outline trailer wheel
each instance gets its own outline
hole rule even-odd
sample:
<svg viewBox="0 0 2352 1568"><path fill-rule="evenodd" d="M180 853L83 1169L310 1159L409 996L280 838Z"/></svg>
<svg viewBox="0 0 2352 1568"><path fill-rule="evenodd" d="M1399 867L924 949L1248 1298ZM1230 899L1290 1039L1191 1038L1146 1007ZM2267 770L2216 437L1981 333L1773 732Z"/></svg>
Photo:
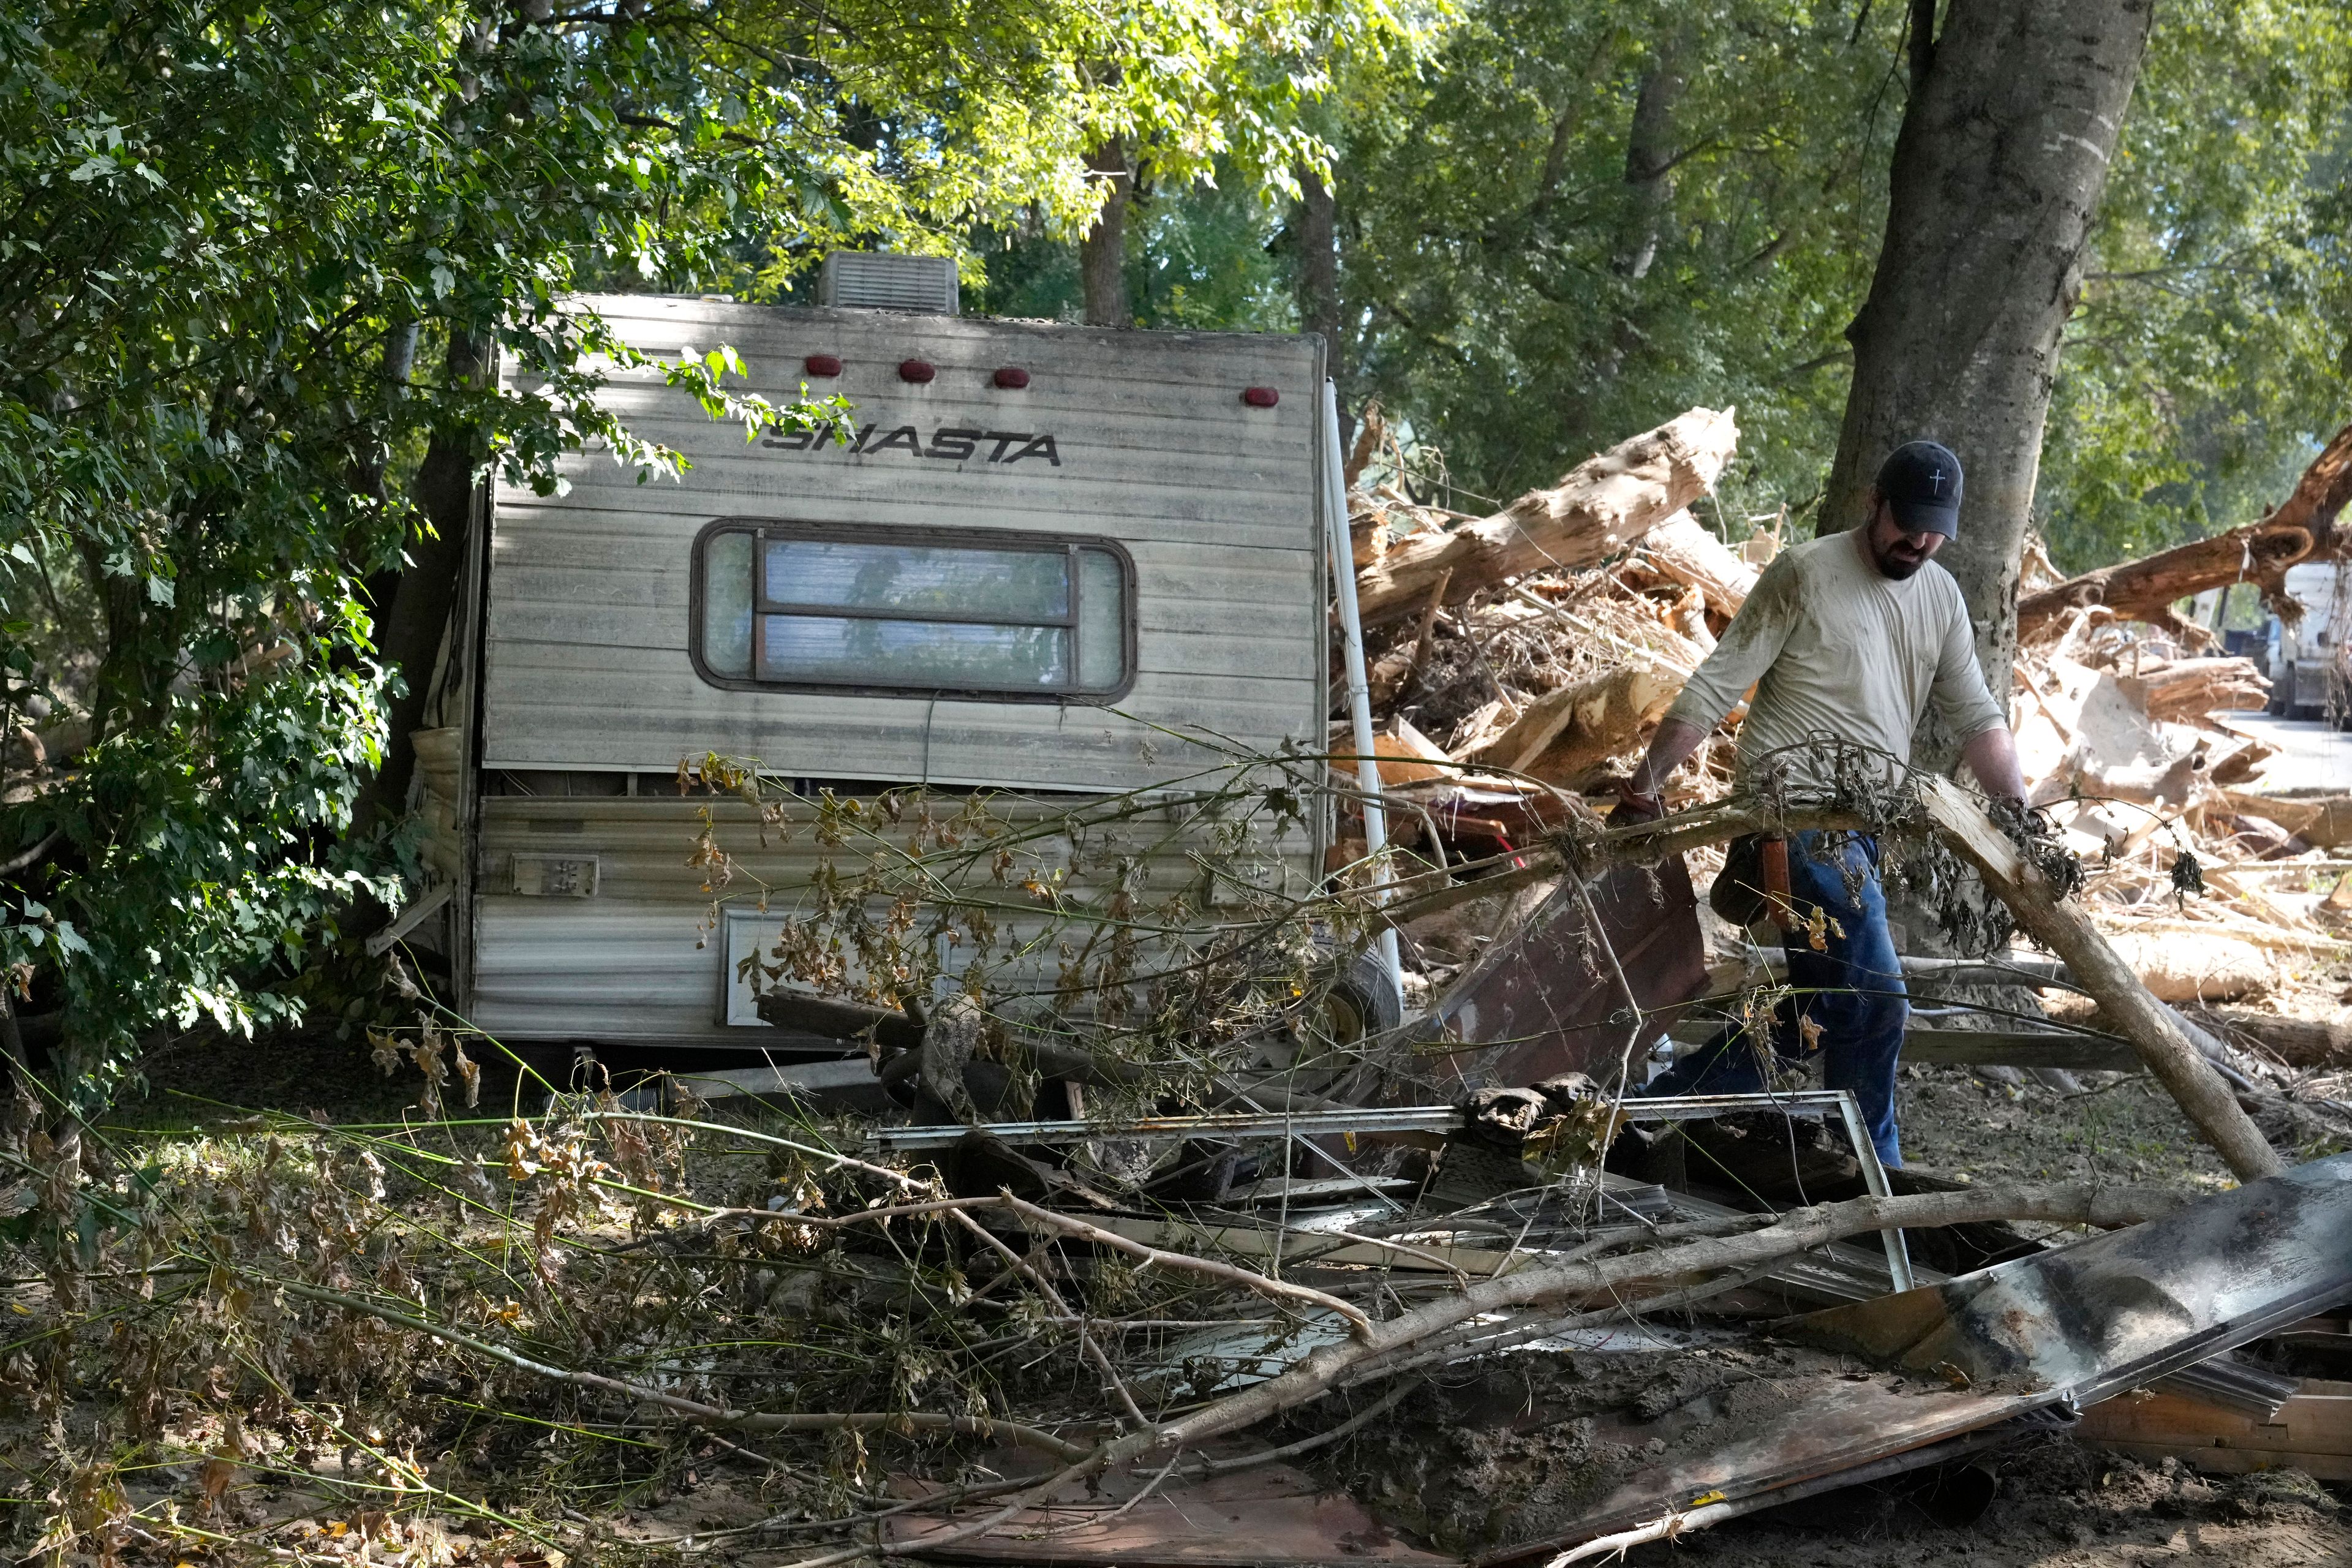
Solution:
<svg viewBox="0 0 2352 1568"><path fill-rule="evenodd" d="M1331 975L1322 999L1319 1034L1328 1046L1346 1047L1398 1028L1402 1020L1402 1001L1378 952L1358 954L1344 970Z"/></svg>

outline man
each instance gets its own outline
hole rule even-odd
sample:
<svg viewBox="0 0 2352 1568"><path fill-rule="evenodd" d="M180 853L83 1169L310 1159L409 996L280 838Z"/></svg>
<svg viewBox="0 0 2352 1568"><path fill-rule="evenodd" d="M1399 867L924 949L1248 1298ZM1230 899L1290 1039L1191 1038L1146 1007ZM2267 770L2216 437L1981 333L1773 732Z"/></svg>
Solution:
<svg viewBox="0 0 2352 1568"><path fill-rule="evenodd" d="M1867 526L1790 547L1769 566L1713 653L1690 679L1664 721L1643 762L1619 788L1631 816L1658 816L1662 784L1754 685L1755 694L1738 737L1738 774L1745 783L1769 764L1797 785L1832 791L1825 737L1884 754L1885 773L1908 763L1912 735L1930 704L1961 744L1961 755L1986 791L2021 801L2025 792L2011 733L1978 666L1969 611L1956 580L1931 558L1957 532L1962 478L1958 458L1938 443L1918 439L1895 449L1877 472ZM1826 1085L1853 1090L1882 1162L1901 1165L1894 1108L1895 1068L1908 1012L1899 962L1887 928L1875 838L1853 833L1795 833L1787 846L1787 892L1795 924L1785 942L1795 1006L1776 1030L1775 1051L1793 1058L1822 1050ZM1679 1062L1650 1087L1654 1094L1755 1092L1762 1087L1761 1051L1730 1032Z"/></svg>

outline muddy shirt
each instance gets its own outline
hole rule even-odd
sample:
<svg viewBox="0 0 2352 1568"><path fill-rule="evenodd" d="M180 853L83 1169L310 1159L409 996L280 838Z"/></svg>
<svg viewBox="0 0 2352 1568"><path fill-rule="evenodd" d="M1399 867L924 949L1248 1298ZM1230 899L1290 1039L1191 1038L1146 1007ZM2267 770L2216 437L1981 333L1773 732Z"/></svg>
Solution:
<svg viewBox="0 0 2352 1568"><path fill-rule="evenodd" d="M1869 561L1860 536L1842 532L1792 546L1770 563L1712 654L1688 681L1668 714L1710 731L1737 704L1752 683L1757 691L1738 735L1738 773L1745 783L1768 755L1824 733L1909 761L1913 735L1929 701L1954 736L1961 742L2006 722L1979 668L1966 603L1955 579L1931 560L1908 580L1889 580ZM1818 785L1831 783L1799 753L1793 773Z"/></svg>

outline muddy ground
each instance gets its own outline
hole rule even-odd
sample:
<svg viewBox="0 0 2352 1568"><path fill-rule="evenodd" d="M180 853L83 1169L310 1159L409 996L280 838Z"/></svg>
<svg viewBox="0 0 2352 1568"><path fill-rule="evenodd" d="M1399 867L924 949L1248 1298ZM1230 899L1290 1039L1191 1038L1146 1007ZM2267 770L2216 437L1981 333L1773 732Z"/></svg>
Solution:
<svg viewBox="0 0 2352 1568"><path fill-rule="evenodd" d="M2127 1568L2198 1562L2247 1568L2337 1568L2352 1562L2352 1516L2342 1493L2293 1471L2242 1477L2201 1477L2173 1461L2150 1467L2059 1440L1984 1460L1996 1483L1994 1500L1979 1520L1956 1527L1937 1523L1927 1510L1935 1500L1915 1484L1850 1489L1728 1522L1677 1542L1635 1547L1624 1560L1634 1568L1685 1562L1735 1568L1878 1568L1899 1563L1965 1563L1973 1568Z"/></svg>

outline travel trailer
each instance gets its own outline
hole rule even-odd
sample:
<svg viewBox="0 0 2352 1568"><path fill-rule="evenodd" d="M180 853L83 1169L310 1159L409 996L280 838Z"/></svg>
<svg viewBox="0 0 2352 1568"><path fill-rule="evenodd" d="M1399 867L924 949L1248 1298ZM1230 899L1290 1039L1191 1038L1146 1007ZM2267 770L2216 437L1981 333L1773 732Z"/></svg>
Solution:
<svg viewBox="0 0 2352 1568"><path fill-rule="evenodd" d="M929 258L843 256L827 264L825 307L789 310L667 296L583 298L628 344L666 361L730 344L749 370L743 389L779 402L839 395L854 408L843 433L771 430L751 440L649 371L616 370L602 397L630 428L690 458L682 479L645 481L602 449L566 458L559 495L495 486L430 695L415 798L428 824L432 882L396 929L446 958L459 1010L509 1045L768 1046L781 1034L761 1022L742 970L815 864L810 835L761 847L751 807L718 801L745 868L775 892L728 901L687 865L708 798L679 795L680 762L711 753L755 761L806 795L870 794L905 784L999 793L1011 812L1168 787L1234 752L1322 751L1327 708L1326 391L1319 338L1132 331L959 317L951 266ZM1328 823L1309 822L1251 874L1306 890L1319 874ZM1144 847L1168 877L1221 878L1181 831L1160 831Z"/></svg>

